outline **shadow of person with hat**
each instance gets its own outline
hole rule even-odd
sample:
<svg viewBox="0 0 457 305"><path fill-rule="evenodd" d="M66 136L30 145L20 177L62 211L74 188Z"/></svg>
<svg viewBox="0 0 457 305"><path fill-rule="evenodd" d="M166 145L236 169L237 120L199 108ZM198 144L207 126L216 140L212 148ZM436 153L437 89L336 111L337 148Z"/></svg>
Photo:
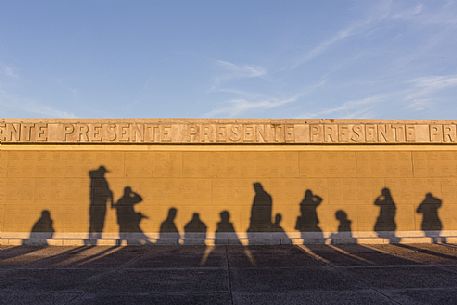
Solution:
<svg viewBox="0 0 457 305"><path fill-rule="evenodd" d="M102 164L98 169L89 171L90 185L90 193L89 216L89 229L88 231L89 235L86 244L91 245L95 245L102 235L105 219L107 208L107 204L113 205L113 193L110 188L105 176L109 171Z"/></svg>

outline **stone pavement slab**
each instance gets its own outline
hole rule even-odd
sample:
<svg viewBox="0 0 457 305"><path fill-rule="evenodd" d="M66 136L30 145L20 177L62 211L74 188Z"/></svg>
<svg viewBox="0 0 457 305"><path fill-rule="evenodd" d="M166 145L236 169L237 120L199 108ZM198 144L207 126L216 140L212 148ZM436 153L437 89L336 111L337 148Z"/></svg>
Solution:
<svg viewBox="0 0 457 305"><path fill-rule="evenodd" d="M236 268L263 267L297 267L310 266L323 265L323 263L308 253L297 247L287 246L277 246L276 248L269 246L259 246L245 247L233 246L227 248L228 250L230 267Z"/></svg>
<svg viewBox="0 0 457 305"><path fill-rule="evenodd" d="M72 304L214 304L218 305L273 304L405 304L457 304L457 253L455 245L408 245L319 245L257 246L253 247L231 246L205 247L198 246L188 247L165 246L155 247L52 247L41 248L21 247L0 247L0 304Z"/></svg>
<svg viewBox="0 0 457 305"><path fill-rule="evenodd" d="M374 291L366 290L360 291L329 291L295 292L273 293L234 293L233 297L235 305L252 305L256 304L271 305L281 304L300 305L316 305L320 304L335 305L368 305L372 304L381 305L392 305L397 304L385 296Z"/></svg>
<svg viewBox="0 0 457 305"><path fill-rule="evenodd" d="M0 272L0 292L42 292L46 293L55 292L80 292L82 286L98 278L105 273L103 270L89 269L10 269L6 270L2 269Z"/></svg>
<svg viewBox="0 0 457 305"><path fill-rule="evenodd" d="M23 292L10 292L6 293L4 292L0 293L0 305L12 305L10 304L19 305L38 304L43 305L70 304L74 300L80 296L78 294L70 293L30 293L25 291Z"/></svg>
<svg viewBox="0 0 457 305"><path fill-rule="evenodd" d="M455 287L457 290L457 273L447 270L443 267L427 266L410 266L406 267L402 266L388 267L345 267L340 269L346 275L354 280L361 281L368 287L378 289L394 289L417 288L442 288Z"/></svg>
<svg viewBox="0 0 457 305"><path fill-rule="evenodd" d="M412 289L400 291L389 291L385 293L391 298L400 304L409 305L423 304L434 305L455 305L457 298L457 291L453 288L449 289Z"/></svg>
<svg viewBox="0 0 457 305"><path fill-rule="evenodd" d="M347 281L346 278L332 268L328 268L324 267L320 268L312 267L306 268L259 268L231 269L232 290L236 292L272 292L321 290L352 290L360 288L360 285L356 282Z"/></svg>
<svg viewBox="0 0 457 305"><path fill-rule="evenodd" d="M212 294L146 294L124 295L108 294L110 295L96 294L84 294L74 299L68 304L73 305L85 305L89 304L98 305L119 305L123 304L148 305L155 304L184 305L192 305L196 304L207 305L230 305L231 301L229 293L216 293Z"/></svg>
<svg viewBox="0 0 457 305"><path fill-rule="evenodd" d="M96 280L82 284L81 289L88 292L108 294L111 292L130 294L135 293L178 293L227 292L229 291L227 276L227 271L219 269L138 269L132 269L118 270L114 272L110 272L105 274Z"/></svg>

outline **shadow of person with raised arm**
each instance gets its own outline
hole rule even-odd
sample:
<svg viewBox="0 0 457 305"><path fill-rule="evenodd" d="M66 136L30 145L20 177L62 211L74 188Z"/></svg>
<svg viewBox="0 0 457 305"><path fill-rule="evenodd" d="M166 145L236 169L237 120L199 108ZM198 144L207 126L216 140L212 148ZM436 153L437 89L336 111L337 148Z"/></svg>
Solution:
<svg viewBox="0 0 457 305"><path fill-rule="evenodd" d="M276 242L276 240L280 242L281 244L285 244L289 245L293 243L292 242L291 240L284 230L281 225L282 218L282 214L281 213L277 213L276 215L275 213L274 221L272 225L272 231L274 235L274 239Z"/></svg>
<svg viewBox="0 0 457 305"><path fill-rule="evenodd" d="M112 206L116 211L116 217L119 228L119 238L116 245L121 245L123 240L127 241L127 245L139 245L152 244L141 229L140 224L142 219L147 219L147 216L139 212L135 212L135 205L139 204L142 200L142 198L138 193L134 192L130 186L126 186L124 189L124 195L116 202Z"/></svg>
<svg viewBox="0 0 457 305"><path fill-rule="evenodd" d="M324 241L322 230L319 225L319 220L317 210L323 199L320 197L314 194L311 190L307 189L303 199L300 203L300 214L297 218L296 222L295 229L301 232L302 238L306 244L308 240L314 243L323 243Z"/></svg>
<svg viewBox="0 0 457 305"><path fill-rule="evenodd" d="M183 245L200 245L204 246L206 238L207 228L206 224L201 220L199 213L193 213L191 219L184 227L184 240Z"/></svg>
<svg viewBox="0 0 457 305"><path fill-rule="evenodd" d="M250 222L247 231L249 243L250 245L256 243L256 239L263 239L261 232L271 232L272 228L272 198L270 194L266 192L261 183L257 182L253 184L254 192L254 196L252 205L251 209Z"/></svg>
<svg viewBox="0 0 457 305"><path fill-rule="evenodd" d="M160 225L159 238L157 241L157 244L164 245L179 245L180 235L179 231L175 223L176 218L178 210L173 207L168 210L166 218Z"/></svg>
<svg viewBox="0 0 457 305"><path fill-rule="evenodd" d="M23 245L30 246L37 246L44 247L48 246L47 240L52 238L55 231L53 227L53 221L51 217L50 211L46 210L43 210L38 220L32 227L29 239L23 241Z"/></svg>
<svg viewBox="0 0 457 305"><path fill-rule="evenodd" d="M438 214L438 210L442 205L442 200L433 196L432 193L427 193L424 199L417 208L416 212L422 214L421 230L424 232L425 236L430 237L433 242L438 242L440 238L440 234L443 226Z"/></svg>
<svg viewBox="0 0 457 305"><path fill-rule="evenodd" d="M337 233L332 233L331 238L331 243L333 244L348 243L355 243L356 239L353 238L352 233L352 221L348 219L347 213L342 210L338 210L335 214L335 218L339 221L339 224L337 229Z"/></svg>
<svg viewBox="0 0 457 305"><path fill-rule="evenodd" d="M391 242L397 242L400 240L395 237L396 225L395 220L396 210L396 206L389 188L385 187L381 189L381 195L375 199L374 204L375 205L380 207L380 211L374 226L374 230L378 236L378 237L382 238L387 239Z"/></svg>
<svg viewBox="0 0 457 305"><path fill-rule="evenodd" d="M89 171L90 185L90 193L89 216L89 234L87 242L86 240L86 245L96 245L98 238L99 240L102 236L106 213L108 203L113 204L113 193L110 189L107 181L105 175L109 171L102 165L98 169Z"/></svg>

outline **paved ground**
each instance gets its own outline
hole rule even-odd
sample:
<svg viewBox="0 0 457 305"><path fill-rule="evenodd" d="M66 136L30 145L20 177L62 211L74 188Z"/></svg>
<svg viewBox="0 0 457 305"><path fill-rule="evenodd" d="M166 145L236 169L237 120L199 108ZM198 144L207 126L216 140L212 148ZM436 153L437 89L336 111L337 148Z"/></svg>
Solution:
<svg viewBox="0 0 457 305"><path fill-rule="evenodd" d="M0 247L0 304L237 304L427 304L457 304L457 245L416 245L386 245L366 246L354 245L338 246L334 245L235 247L204 248L200 247L50 247L43 248L23 247Z"/></svg>

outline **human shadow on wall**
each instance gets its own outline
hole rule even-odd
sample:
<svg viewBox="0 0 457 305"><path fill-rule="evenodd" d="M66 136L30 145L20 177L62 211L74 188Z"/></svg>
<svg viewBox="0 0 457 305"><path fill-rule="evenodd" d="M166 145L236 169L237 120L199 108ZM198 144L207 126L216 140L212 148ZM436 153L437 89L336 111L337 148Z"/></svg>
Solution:
<svg viewBox="0 0 457 305"><path fill-rule="evenodd" d="M384 239L388 239L390 243L395 243L399 242L399 238L395 236L396 227L397 228L395 220L396 212L396 205L393 199L390 189L386 187L381 189L381 194L375 199L374 204L380 208L380 211L374 226L374 230L379 237Z"/></svg>
<svg viewBox="0 0 457 305"><path fill-rule="evenodd" d="M241 241L239 238L234 225L230 219L230 212L226 210L219 212L220 221L216 223L215 242L215 247L209 251L211 251L207 257L203 259L203 264L212 266L215 265L220 257L226 257L229 255L223 252L227 251L231 254L229 256L236 257L236 262L242 261L247 264L251 265L251 254L248 248L243 246Z"/></svg>
<svg viewBox="0 0 457 305"><path fill-rule="evenodd" d="M221 245L227 245L227 244L240 246L242 244L235 230L233 223L230 222L230 213L227 211L223 211L219 213L220 221L216 224L215 241L216 246Z"/></svg>
<svg viewBox="0 0 457 305"><path fill-rule="evenodd" d="M346 212L342 210L338 210L335 214L335 218L339 223L336 233L332 233L331 238L331 243L334 244L347 243L351 243L351 244L356 242L356 239L353 238L352 231L352 222L348 217L347 213Z"/></svg>
<svg viewBox="0 0 457 305"><path fill-rule="evenodd" d="M210 250L206 245L205 241L207 234L207 226L201 219L199 213L192 213L191 219L188 223L184 225L184 231L183 246L193 246L192 251L192 256L198 259L198 265L202 266L206 264Z"/></svg>
<svg viewBox="0 0 457 305"><path fill-rule="evenodd" d="M277 213L276 215L275 213L274 221L272 225L272 231L274 235L274 240L276 241L280 241L281 244L285 244L289 245L293 243L292 242L281 225L282 218L282 214L281 213Z"/></svg>
<svg viewBox="0 0 457 305"><path fill-rule="evenodd" d="M307 189L303 199L300 203L300 214L297 218L296 222L295 229L301 232L301 236L306 244L308 240L312 240L314 244L315 243L324 243L324 237L321 229L319 225L319 221L317 209L323 200L322 198L316 195L309 189Z"/></svg>
<svg viewBox="0 0 457 305"><path fill-rule="evenodd" d="M168 210L166 218L160 225L159 237L156 243L159 245L174 245L179 246L180 235L179 231L175 222L177 216L178 210L173 207Z"/></svg>
<svg viewBox="0 0 457 305"><path fill-rule="evenodd" d="M266 192L262 184L258 182L253 183L254 195L251 211L249 226L247 230L249 245L254 244L261 238L262 240L261 233L267 232L271 232L272 228L272 198L270 194Z"/></svg>
<svg viewBox="0 0 457 305"><path fill-rule="evenodd" d="M433 242L440 242L440 237L441 231L443 227L441 220L438 214L438 210L442 207L442 200L438 198L434 197L432 193L427 193L423 201L419 205L416 211L416 213L422 214L421 229L424 232L425 236L430 237Z"/></svg>
<svg viewBox="0 0 457 305"><path fill-rule="evenodd" d="M389 262L391 264L416 264L413 260L390 253L376 247L372 247L358 243L356 238L353 237L352 232L352 222L349 218L346 212L342 210L338 210L335 214L335 217L339 223L336 233L332 233L331 238L331 245L326 248L329 253L320 252L320 255L324 256L331 262L336 264L365 265L374 265L385 264L385 262ZM333 255L331 251L337 251L333 253Z"/></svg>
<svg viewBox="0 0 457 305"><path fill-rule="evenodd" d="M23 241L23 245L30 246L39 246L44 247L48 246L47 240L52 239L55 230L53 226L53 221L51 217L51 214L49 210L43 210L39 218L31 228L31 232L28 239Z"/></svg>
<svg viewBox="0 0 457 305"><path fill-rule="evenodd" d="M112 205L116 212L116 218L119 229L119 238L117 241L117 246L121 245L123 241L126 241L127 245L141 245L152 244L142 230L140 224L143 219L148 219L148 217L142 213L135 211L135 205L139 204L143 199L138 193L134 192L130 186L126 186L122 197L114 203Z"/></svg>
<svg viewBox="0 0 457 305"><path fill-rule="evenodd" d="M86 245L96 245L98 239L101 239L104 226L108 202L112 206L114 203L114 197L107 180L105 174L109 172L104 165L102 165L97 169L89 171L90 184L89 213L89 219L88 240L86 240Z"/></svg>
<svg viewBox="0 0 457 305"><path fill-rule="evenodd" d="M184 238L183 245L195 245L204 246L206 238L207 228L206 224L201 220L199 213L193 213L191 219L184 227Z"/></svg>

